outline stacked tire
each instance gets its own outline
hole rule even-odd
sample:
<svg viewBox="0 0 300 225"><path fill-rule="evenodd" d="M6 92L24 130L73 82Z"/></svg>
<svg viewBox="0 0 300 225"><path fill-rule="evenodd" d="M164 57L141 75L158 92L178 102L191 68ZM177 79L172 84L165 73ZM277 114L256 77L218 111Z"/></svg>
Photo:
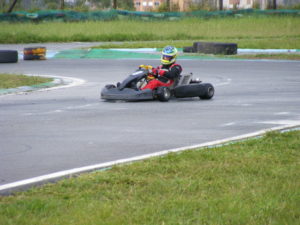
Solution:
<svg viewBox="0 0 300 225"><path fill-rule="evenodd" d="M23 55L23 59L26 60L45 60L46 58L46 48L44 47L32 47L30 48L24 48Z"/></svg>
<svg viewBox="0 0 300 225"><path fill-rule="evenodd" d="M194 50L197 52L207 54L211 54L228 55L233 55L237 54L237 44L235 43L227 43L209 42L195 42L193 46Z"/></svg>
<svg viewBox="0 0 300 225"><path fill-rule="evenodd" d="M209 42L194 42L193 46L185 47L183 48L183 52L190 53L212 54L221 55L233 55L237 54L238 45L235 43L229 43Z"/></svg>
<svg viewBox="0 0 300 225"><path fill-rule="evenodd" d="M18 51L14 50L0 50L0 63L17 63L18 61Z"/></svg>

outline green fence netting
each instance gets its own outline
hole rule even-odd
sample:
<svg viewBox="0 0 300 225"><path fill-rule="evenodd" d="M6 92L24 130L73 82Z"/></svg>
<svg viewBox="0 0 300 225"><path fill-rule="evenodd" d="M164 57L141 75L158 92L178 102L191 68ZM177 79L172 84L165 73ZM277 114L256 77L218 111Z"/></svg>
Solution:
<svg viewBox="0 0 300 225"><path fill-rule="evenodd" d="M4 13L0 14L0 21L22 22L31 21L39 22L40 21L75 21L98 20L114 20L118 18L118 14L116 10L104 11L81 12L71 11L49 10L51 11L40 11L33 13L29 13L22 11L15 12L11 13Z"/></svg>
<svg viewBox="0 0 300 225"><path fill-rule="evenodd" d="M120 10L98 11L87 12L67 11L54 10L44 11L38 11L34 13L30 13L21 11L10 13L0 13L0 21L18 22L35 21L37 22L42 21L81 21L94 20L99 21L123 19L151 20L173 20L192 17L201 18L228 17L236 17L249 16L253 15L256 16L263 15L267 16L271 15L286 16L284 15L296 16L300 16L300 10L263 10L246 9L242 10L235 10L213 11L204 11L182 12L166 12L162 13L148 12L141 12Z"/></svg>

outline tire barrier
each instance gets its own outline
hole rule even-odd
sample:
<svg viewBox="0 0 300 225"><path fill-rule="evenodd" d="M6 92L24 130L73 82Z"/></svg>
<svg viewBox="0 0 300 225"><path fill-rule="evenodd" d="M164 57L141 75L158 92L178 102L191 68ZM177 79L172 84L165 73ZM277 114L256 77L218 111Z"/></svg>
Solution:
<svg viewBox="0 0 300 225"><path fill-rule="evenodd" d="M14 50L0 50L0 63L17 63L18 61L18 51Z"/></svg>
<svg viewBox="0 0 300 225"><path fill-rule="evenodd" d="M46 58L46 48L44 47L32 47L30 48L24 48L23 53L23 59L26 60L45 60Z"/></svg>
<svg viewBox="0 0 300 225"><path fill-rule="evenodd" d="M228 55L232 55L237 54L237 44L235 43L227 43L209 42L195 42L193 46L195 51L200 53L209 54L217 54Z"/></svg>
<svg viewBox="0 0 300 225"><path fill-rule="evenodd" d="M194 53L194 48L189 46L187 47L183 47L183 52L190 53Z"/></svg>
<svg viewBox="0 0 300 225"><path fill-rule="evenodd" d="M194 42L193 46L191 47L187 47L183 48L183 52L189 52L198 53L209 54L228 55L233 55L237 54L237 49L238 47L236 43L228 43L210 42Z"/></svg>

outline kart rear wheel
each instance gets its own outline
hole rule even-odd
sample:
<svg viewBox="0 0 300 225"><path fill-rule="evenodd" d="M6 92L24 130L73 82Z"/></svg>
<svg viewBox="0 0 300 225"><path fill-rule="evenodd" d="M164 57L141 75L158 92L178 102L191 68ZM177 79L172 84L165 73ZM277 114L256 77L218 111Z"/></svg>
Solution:
<svg viewBox="0 0 300 225"><path fill-rule="evenodd" d="M205 87L205 91L204 95L198 96L201 98L199 99L207 100L211 99L214 95L214 89L213 85L212 85L208 83L206 83L204 89Z"/></svg>
<svg viewBox="0 0 300 225"><path fill-rule="evenodd" d="M167 87L158 87L156 93L158 100L162 102L166 102L169 101L170 97L171 97L171 93L169 88Z"/></svg>

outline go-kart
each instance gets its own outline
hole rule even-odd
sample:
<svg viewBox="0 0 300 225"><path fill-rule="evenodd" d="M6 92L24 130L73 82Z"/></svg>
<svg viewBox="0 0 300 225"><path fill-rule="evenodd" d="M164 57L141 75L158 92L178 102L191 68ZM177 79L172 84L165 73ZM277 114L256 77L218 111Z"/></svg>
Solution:
<svg viewBox="0 0 300 225"><path fill-rule="evenodd" d="M214 88L212 84L208 83L203 83L198 79L192 79L193 74L183 74L169 87L159 87L155 90L147 89L141 90L148 82L156 78L151 72L151 66L140 66L139 69L127 77L123 82L119 82L115 85L111 84L106 85L101 91L101 98L107 100L139 101L148 100L158 100L164 102L168 101L172 97L178 98L197 97L201 99L211 99L214 95Z"/></svg>

